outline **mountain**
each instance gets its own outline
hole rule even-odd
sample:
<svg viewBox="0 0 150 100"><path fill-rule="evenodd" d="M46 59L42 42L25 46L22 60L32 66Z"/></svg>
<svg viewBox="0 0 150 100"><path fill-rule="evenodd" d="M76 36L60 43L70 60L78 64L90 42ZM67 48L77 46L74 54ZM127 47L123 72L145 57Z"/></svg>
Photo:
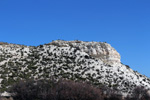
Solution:
<svg viewBox="0 0 150 100"><path fill-rule="evenodd" d="M78 80L89 81L98 86L101 85L106 85L110 87L110 88L114 88L119 90L125 95L131 93L133 89L137 86L143 86L147 88L150 88L150 79L143 75L133 70L128 66L121 63L120 59L120 55L110 44L102 42L91 42L77 41L79 40L73 41L69 41L57 40L47 44L36 46L38 47L32 46L27 46L0 42L0 91L2 92L8 89L11 85L20 80L31 79L36 79L34 80L43 79L47 79L53 77L56 79L63 78L65 78L73 80Z"/></svg>

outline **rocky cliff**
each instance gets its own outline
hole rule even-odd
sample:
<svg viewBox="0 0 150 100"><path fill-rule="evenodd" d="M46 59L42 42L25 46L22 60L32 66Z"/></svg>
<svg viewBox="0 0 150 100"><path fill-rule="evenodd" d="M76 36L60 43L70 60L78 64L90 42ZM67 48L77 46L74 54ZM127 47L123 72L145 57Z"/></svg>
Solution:
<svg viewBox="0 0 150 100"><path fill-rule="evenodd" d="M56 40L58 41L54 41L51 43L49 44L61 47L70 47L77 48L82 51L87 53L88 55L92 57L97 58L103 61L103 62L112 65L110 64L120 63L120 55L114 48L110 46L110 44L102 42L91 42L77 41L79 40L73 41L68 41Z"/></svg>
<svg viewBox="0 0 150 100"><path fill-rule="evenodd" d="M109 44L100 42L94 42L72 41L67 41L57 40L50 43L43 45L38 46L36 47L32 46L28 46L18 45L14 44L0 43L0 88L1 92L2 92L8 89L11 85L20 80L24 80L33 78L33 79L37 80L42 79L47 79L53 77L55 77L55 79L61 78L65 78L73 80L78 80L89 81L96 85L101 85L103 84L109 86L110 88L114 88L119 90L125 95L132 92L132 89L137 86L143 86L147 88L150 88L150 79L145 76L138 73L138 72L134 71L128 66L121 64L120 60L120 56L118 52L112 47Z"/></svg>

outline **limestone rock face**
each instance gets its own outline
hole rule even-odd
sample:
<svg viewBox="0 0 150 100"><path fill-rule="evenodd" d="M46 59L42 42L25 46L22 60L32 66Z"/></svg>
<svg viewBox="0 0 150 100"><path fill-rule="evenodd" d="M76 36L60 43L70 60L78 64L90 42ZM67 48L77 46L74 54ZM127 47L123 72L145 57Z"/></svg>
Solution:
<svg viewBox="0 0 150 100"><path fill-rule="evenodd" d="M0 93L6 91L15 83L20 80L36 79L48 79L52 77L55 77L55 79L66 78L64 79L79 80L89 81L93 84L101 85L103 84L112 88L119 90L125 97L127 94L131 94L133 89L138 86L142 86L148 88L150 88L150 79L147 77L133 70L128 66L127 65L123 65L120 61L120 56L118 52L110 45L106 43L100 42L94 42L72 41L67 41L57 40L47 44L36 46L28 46L13 44L4 43L0 43Z"/></svg>
<svg viewBox="0 0 150 100"><path fill-rule="evenodd" d="M78 40L74 41L69 41L58 40L54 41L48 44L55 45L62 47L67 47L69 46L80 49L82 51L87 53L91 56L95 58L97 58L103 61L104 63L109 64L111 65L116 63L120 63L120 55L113 47L112 48L110 44L102 42L90 42L76 41Z"/></svg>

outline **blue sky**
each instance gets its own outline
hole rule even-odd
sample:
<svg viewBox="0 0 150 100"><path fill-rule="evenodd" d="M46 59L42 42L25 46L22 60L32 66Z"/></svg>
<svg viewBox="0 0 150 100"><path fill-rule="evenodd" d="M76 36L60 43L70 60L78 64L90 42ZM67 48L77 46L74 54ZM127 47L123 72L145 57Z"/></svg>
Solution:
<svg viewBox="0 0 150 100"><path fill-rule="evenodd" d="M149 77L150 77L150 33L150 0L0 0L0 41L11 43L23 44L28 45L38 45L51 42L53 40L59 39L68 40L72 40L95 41L99 41L106 42L112 45L121 55L121 59L122 63L129 65L133 69Z"/></svg>

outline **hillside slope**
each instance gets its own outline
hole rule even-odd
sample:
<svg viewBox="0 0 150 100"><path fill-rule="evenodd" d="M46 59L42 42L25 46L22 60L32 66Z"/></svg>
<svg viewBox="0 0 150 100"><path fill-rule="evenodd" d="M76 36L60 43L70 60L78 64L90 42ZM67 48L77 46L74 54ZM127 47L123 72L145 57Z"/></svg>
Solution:
<svg viewBox="0 0 150 100"><path fill-rule="evenodd" d="M18 45L14 44L0 43L0 88L1 92L6 90L14 83L20 80L29 79L38 79L49 78L53 76L57 79L58 78L65 78L73 80L80 80L89 81L93 83L93 84L100 85L104 84L112 88L115 88L119 90L123 93L126 94L131 93L132 89L137 86L144 86L148 88L150 88L150 79L143 75L139 74L139 73L132 70L132 69L125 65L121 64L120 60L120 56L118 52L112 47L109 44L100 42L94 42L72 41L67 41L57 40L48 44L42 45L36 47L32 46L28 46Z"/></svg>

